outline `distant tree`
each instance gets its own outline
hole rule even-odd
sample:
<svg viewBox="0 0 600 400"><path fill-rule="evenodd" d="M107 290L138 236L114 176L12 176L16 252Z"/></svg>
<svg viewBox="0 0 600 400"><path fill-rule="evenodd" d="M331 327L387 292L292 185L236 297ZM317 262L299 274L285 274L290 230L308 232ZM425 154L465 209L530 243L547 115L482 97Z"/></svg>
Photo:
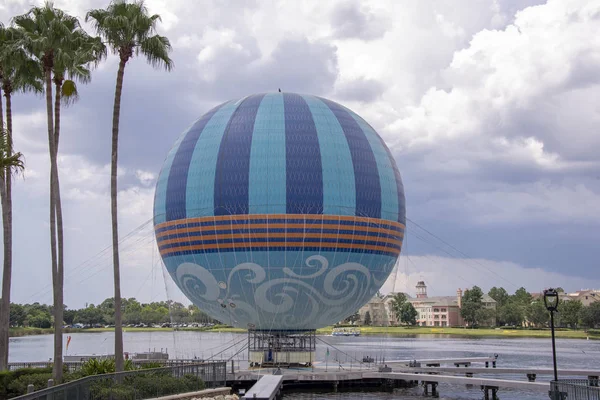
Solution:
<svg viewBox="0 0 600 400"><path fill-rule="evenodd" d="M532 302L526 309L526 316L528 321L532 324L537 327L544 326L549 320L549 313L542 301L537 300Z"/></svg>
<svg viewBox="0 0 600 400"><path fill-rule="evenodd" d="M402 310L403 306L405 303L407 298L405 294L403 293L396 293L393 297L391 304L392 308L392 311L394 314L399 323L403 321L402 316Z"/></svg>
<svg viewBox="0 0 600 400"><path fill-rule="evenodd" d="M525 288L521 287L515 293L512 297L516 302L523 306L528 306L532 301L532 297L531 295Z"/></svg>
<svg viewBox="0 0 600 400"><path fill-rule="evenodd" d="M465 321L469 326L475 325L477 321L477 316L480 309L483 308L483 292L477 285L472 288L465 291L462 301L461 311L461 315Z"/></svg>
<svg viewBox="0 0 600 400"><path fill-rule="evenodd" d="M11 303L10 308L10 326L24 326L27 315L26 311L24 306L19 304Z"/></svg>
<svg viewBox="0 0 600 400"><path fill-rule="evenodd" d="M368 310L365 314L364 323L364 325L369 326L370 326L372 322L370 313Z"/></svg>
<svg viewBox="0 0 600 400"><path fill-rule="evenodd" d="M525 314L524 313L524 308L517 302L514 299L510 299L506 304L499 308L498 313L498 317L502 324L503 325L508 325L521 326L523 322Z"/></svg>
<svg viewBox="0 0 600 400"><path fill-rule="evenodd" d="M348 317L347 320L348 322L353 323L358 322L360 319L360 314L357 312L355 312L355 313Z"/></svg>
<svg viewBox="0 0 600 400"><path fill-rule="evenodd" d="M500 288L492 287L488 293L489 296L496 301L496 304L497 308L498 308L504 305L508 302L510 296L509 295L505 289L501 287Z"/></svg>
<svg viewBox="0 0 600 400"><path fill-rule="evenodd" d="M86 308L82 309L78 311L73 321L76 322L88 325L101 324L105 324L104 317L101 307L95 307L92 303Z"/></svg>
<svg viewBox="0 0 600 400"><path fill-rule="evenodd" d="M65 324L72 325L77 314L77 310L67 309L65 309L63 316Z"/></svg>
<svg viewBox="0 0 600 400"><path fill-rule="evenodd" d="M582 325L588 328L593 328L600 324L600 301L595 301L597 302L592 303L588 306L582 308L580 312L580 317Z"/></svg>
<svg viewBox="0 0 600 400"><path fill-rule="evenodd" d="M583 304L580 301L572 300L570 301L566 301L559 305L559 313L558 313L561 317L561 323L572 328L576 329L579 324L579 320L581 309L583 308Z"/></svg>
<svg viewBox="0 0 600 400"><path fill-rule="evenodd" d="M400 312L400 316L399 320L406 324L407 324L412 326L417 324L416 318L418 314L417 310L414 307L410 302L405 302L402 306Z"/></svg>
<svg viewBox="0 0 600 400"><path fill-rule="evenodd" d="M565 293L565 290L561 287L557 287L556 290L558 293Z"/></svg>
<svg viewBox="0 0 600 400"><path fill-rule="evenodd" d="M36 312L35 314L28 316L28 325L32 327L41 328L50 328L52 324L51 314L47 312Z"/></svg>
<svg viewBox="0 0 600 400"><path fill-rule="evenodd" d="M483 326L492 326L493 324L493 320L495 316L496 312L495 310L490 308L482 307L477 311L475 316L476 318L477 324Z"/></svg>

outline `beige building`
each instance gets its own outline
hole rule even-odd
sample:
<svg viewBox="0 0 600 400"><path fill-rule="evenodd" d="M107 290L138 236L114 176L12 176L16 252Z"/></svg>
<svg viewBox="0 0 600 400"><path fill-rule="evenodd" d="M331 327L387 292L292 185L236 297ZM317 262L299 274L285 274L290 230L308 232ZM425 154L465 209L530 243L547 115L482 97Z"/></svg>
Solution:
<svg viewBox="0 0 600 400"><path fill-rule="evenodd" d="M427 292L427 287L424 281L419 281L416 286L416 298L412 298L406 294L407 301L411 303L417 312L417 325L424 326L442 327L451 326L463 326L464 323L460 315L460 310L463 293L462 289L458 289L456 296L444 296L428 297ZM395 293L391 293L382 297L376 296L368 303L359 310L361 323L364 323L367 311L369 312L371 320L371 324L375 326L391 326L398 325L402 322L397 320L392 305ZM484 307L496 310L496 301L484 293L483 300ZM490 323L495 326L495 317Z"/></svg>
<svg viewBox="0 0 600 400"><path fill-rule="evenodd" d="M392 315L391 309L389 303L386 303L385 300L389 295L384 297L380 297L376 295L369 302L359 309L360 320L361 324L365 323L367 312L369 313L371 321L371 325L376 326L390 326L390 315Z"/></svg>
<svg viewBox="0 0 600 400"><path fill-rule="evenodd" d="M561 296L563 300L577 300L581 302L584 306L588 306L592 303L600 300L600 290L584 289L585 290L580 290L576 292L566 294L566 298Z"/></svg>

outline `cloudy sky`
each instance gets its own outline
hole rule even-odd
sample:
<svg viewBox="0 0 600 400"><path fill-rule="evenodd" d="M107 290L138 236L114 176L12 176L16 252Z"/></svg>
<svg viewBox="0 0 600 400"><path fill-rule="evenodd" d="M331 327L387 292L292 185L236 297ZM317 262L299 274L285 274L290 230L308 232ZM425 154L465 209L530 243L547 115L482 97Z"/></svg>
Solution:
<svg viewBox="0 0 600 400"><path fill-rule="evenodd" d="M149 225L155 181L168 150L180 133L213 105L256 92L293 91L324 96L350 107L373 125L391 148L401 171L407 195L408 231L402 258L384 289L413 292L416 280L425 279L432 295L454 294L458 287L503 285L510 293L522 285L533 292L555 284L571 291L587 287L600 288L600 136L596 128L600 123L600 0L424 0L322 1L148 0L149 9L163 16L159 31L172 41L175 70L171 73L153 69L141 59L134 59L126 68L120 133L120 226L123 243L122 271L123 295L148 301L182 296L164 275ZM60 157L60 173L66 229L66 305L75 308L111 296L109 181L111 118L117 60L112 56L94 72L92 83L80 88L81 100L63 112ZM51 302L48 213L48 161L43 98L16 94L14 101L16 148L25 154L27 172L15 181L13 299L17 302ZM106 0L56 0L54 5L82 18L88 9L107 6ZM0 20L5 23L31 6L33 0L1 0Z"/></svg>

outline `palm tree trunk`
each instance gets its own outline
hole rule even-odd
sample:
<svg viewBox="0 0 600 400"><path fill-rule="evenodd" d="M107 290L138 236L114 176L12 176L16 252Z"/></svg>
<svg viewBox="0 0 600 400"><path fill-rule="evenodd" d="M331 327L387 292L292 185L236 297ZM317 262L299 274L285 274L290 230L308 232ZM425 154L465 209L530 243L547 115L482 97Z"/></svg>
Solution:
<svg viewBox="0 0 600 400"><path fill-rule="evenodd" d="M53 376L57 383L62 379L62 323L57 323L56 313L59 308L62 310L62 296L57 267L56 234L56 196L57 174L57 164L55 147L53 117L52 108L52 89L51 70L45 67L46 102L48 129L48 135L50 162L50 231L51 253L52 274L54 302L53 306L55 315L54 326L54 355Z"/></svg>
<svg viewBox="0 0 600 400"><path fill-rule="evenodd" d="M2 96L2 89L0 85L0 127L3 128L4 128L4 120L3 109L3 105L1 100ZM2 83L3 79L1 73L0 76L0 83Z"/></svg>
<svg viewBox="0 0 600 400"><path fill-rule="evenodd" d="M118 373L124 370L123 350L122 319L122 314L120 284L120 274L118 241L117 188L118 145L120 107L121 97L126 60L121 59L119 65L115 93L113 112L112 139L111 168L111 207L112 229L113 253L114 277L114 296L115 318L115 368Z"/></svg>
<svg viewBox="0 0 600 400"><path fill-rule="evenodd" d="M61 87L57 83L56 88L54 110L54 133L53 137L54 145L55 183L54 187L56 222L57 252L57 257L56 284L57 290L55 294L54 307L55 342L54 367L54 374L55 378L58 383L62 382L63 362L62 356L63 350L63 339L62 334L64 314L64 268L63 245L63 222L57 161L58 155L58 142L60 127L60 113Z"/></svg>
<svg viewBox="0 0 600 400"><path fill-rule="evenodd" d="M6 313L7 307L5 304L4 283L7 280L3 278L3 283L2 304L0 304L0 370L8 370L8 356L9 334L9 326L6 324L7 318L9 323L10 319L9 309ZM7 234L8 219L4 212L9 208L5 205L6 193L5 180L3 176L0 180L0 195L2 208L3 224L3 230L4 238L8 237ZM0 128L4 129L4 121L2 97L2 90L0 86ZM4 269L6 265L6 240L4 240ZM7 313L9 317L5 317Z"/></svg>
<svg viewBox="0 0 600 400"><path fill-rule="evenodd" d="M11 272L7 266L9 263L10 251L9 253L11 234L10 236L9 211L5 182L4 177L0 183L0 195L2 206L3 229L4 241L4 264L2 290L2 302L0 306L0 371L8 370L8 354L9 336L10 314L10 299L8 293L10 293L10 278ZM5 175L9 171L4 171Z"/></svg>
<svg viewBox="0 0 600 400"><path fill-rule="evenodd" d="M11 180L12 170L8 167L3 173L1 185L3 229L3 236L4 240L3 244L4 256L3 263L2 302L0 306L0 324L2 328L0 340L0 370L8 369L9 334L10 320L10 300L12 268L12 211L11 188ZM7 155L12 155L12 115L11 96L10 92L5 92L6 102L7 128Z"/></svg>

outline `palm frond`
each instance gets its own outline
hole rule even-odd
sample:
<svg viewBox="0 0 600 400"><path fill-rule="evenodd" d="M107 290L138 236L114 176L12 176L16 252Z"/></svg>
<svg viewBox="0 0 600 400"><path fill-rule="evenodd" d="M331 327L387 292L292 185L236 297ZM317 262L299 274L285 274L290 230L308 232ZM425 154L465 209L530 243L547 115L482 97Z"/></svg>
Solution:
<svg viewBox="0 0 600 400"><path fill-rule="evenodd" d="M23 171L24 167L23 155L19 152L9 154L8 138L8 134L7 130L2 127L0 130L0 178L4 179L8 173L11 177Z"/></svg>
<svg viewBox="0 0 600 400"><path fill-rule="evenodd" d="M74 103L79 99L79 95L76 83L72 80L65 80L61 87L61 100L63 105L68 106Z"/></svg>
<svg viewBox="0 0 600 400"><path fill-rule="evenodd" d="M171 50L171 46L169 40L165 36L155 35L146 39L140 43L140 48L142 53L153 67L164 67L168 72L172 69L174 65L168 54Z"/></svg>
<svg viewBox="0 0 600 400"><path fill-rule="evenodd" d="M168 70L172 69L174 63L168 56L171 46L167 38L156 34L156 25L161 19L159 14L149 15L148 10L143 1L136 1L129 3L124 0L113 0L106 9L97 9L89 11L86 16L86 21L90 22L98 34L103 37L110 47L113 53L118 54L122 57L128 57L133 53L138 54L142 53L147 59L150 64L156 67L161 66Z"/></svg>
<svg viewBox="0 0 600 400"><path fill-rule="evenodd" d="M30 57L23 47L18 43L22 35L16 28L9 28L0 33L0 39L0 65L2 69L2 77L4 90L10 91L37 92L41 90L42 84L42 72L38 62Z"/></svg>

